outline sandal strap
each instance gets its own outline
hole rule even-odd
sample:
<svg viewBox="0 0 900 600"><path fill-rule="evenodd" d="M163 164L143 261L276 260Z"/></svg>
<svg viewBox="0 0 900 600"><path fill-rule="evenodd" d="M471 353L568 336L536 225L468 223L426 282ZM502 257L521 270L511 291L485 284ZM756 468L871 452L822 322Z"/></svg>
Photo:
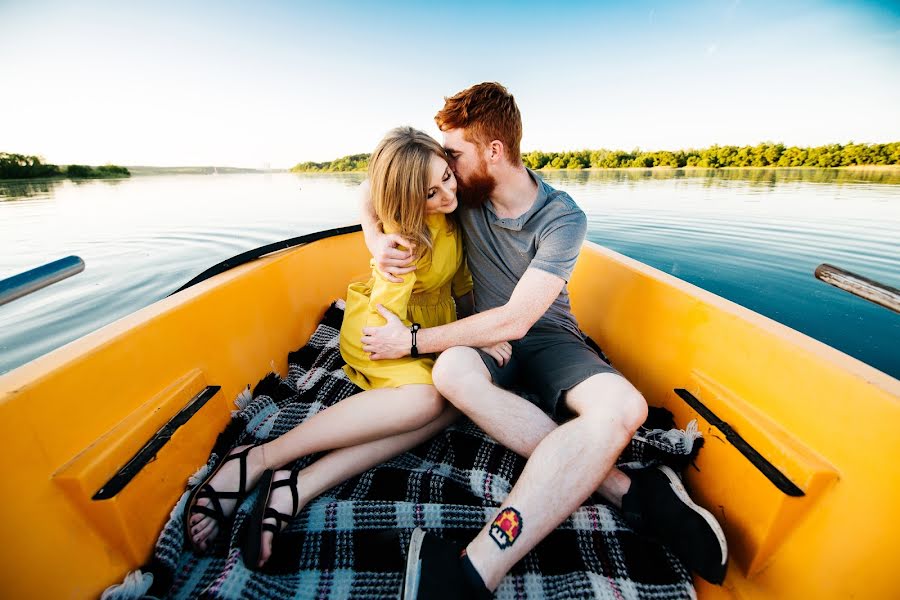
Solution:
<svg viewBox="0 0 900 600"><path fill-rule="evenodd" d="M292 496L292 503L291 518L295 517L298 511L299 503L299 496L297 474L296 472L292 472L290 477L273 483L271 487L273 489L283 487L287 487L290 489Z"/></svg>
<svg viewBox="0 0 900 600"><path fill-rule="evenodd" d="M223 464L232 460L239 460L239 486L237 492L224 492L219 494L227 494L244 495L247 493L246 487L247 477L247 463L250 451L257 447L259 444L255 444L249 446L238 452L227 456L224 460Z"/></svg>
<svg viewBox="0 0 900 600"><path fill-rule="evenodd" d="M220 502L220 497L213 488L206 483L196 495L194 499L194 503L190 508L190 513L200 513L210 517L216 521L222 523L226 521L224 510ZM205 498L210 501L210 505L205 507L195 502L201 498Z"/></svg>
<svg viewBox="0 0 900 600"><path fill-rule="evenodd" d="M223 514L221 510L217 508L213 508L201 505L195 505L191 507L191 513L195 515L195 513L204 515L209 517L213 519L218 522L221 522L223 519Z"/></svg>
<svg viewBox="0 0 900 600"><path fill-rule="evenodd" d="M292 496L292 509L290 514L287 514L270 507L266 507L263 514L262 530L272 532L274 536L282 531L291 520L297 516L299 506L298 473L294 470L289 478L277 481L271 484L270 492L276 488L287 487L290 489ZM265 519L275 519L275 523L267 523Z"/></svg>
<svg viewBox="0 0 900 600"><path fill-rule="evenodd" d="M247 495L246 485L247 481L247 464L249 453L257 445L251 445L238 452L226 456L222 463L216 470L217 473L225 463L234 460L239 460L239 489L235 491L219 491L212 487L209 482L212 477L200 488L194 496L189 510L190 514L198 513L209 517L220 523L228 522L220 500L233 500L238 501ZM195 502L202 498L210 500L210 506L202 506Z"/></svg>
<svg viewBox="0 0 900 600"><path fill-rule="evenodd" d="M271 523L263 522L261 527L262 531L268 531L273 534L273 538L277 535L282 531L281 527L275 524Z"/></svg>
<svg viewBox="0 0 900 600"><path fill-rule="evenodd" d="M290 516L270 508L267 508L263 517L262 530L271 532L275 535L279 534L286 527L290 520ZM266 519L274 519L276 523L266 522Z"/></svg>

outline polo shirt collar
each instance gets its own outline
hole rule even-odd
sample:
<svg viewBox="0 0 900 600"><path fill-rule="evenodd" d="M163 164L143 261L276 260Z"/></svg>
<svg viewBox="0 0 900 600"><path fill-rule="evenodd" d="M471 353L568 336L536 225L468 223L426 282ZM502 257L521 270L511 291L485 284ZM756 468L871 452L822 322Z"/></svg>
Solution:
<svg viewBox="0 0 900 600"><path fill-rule="evenodd" d="M521 231L523 227L533 215L541 209L547 202L549 195L548 187L538 175L533 171L526 167L529 174L535 182L538 188L538 194L532 206L524 213L516 218L499 218L494 211L490 201L485 202L483 206L491 218L491 224L503 228L514 231Z"/></svg>

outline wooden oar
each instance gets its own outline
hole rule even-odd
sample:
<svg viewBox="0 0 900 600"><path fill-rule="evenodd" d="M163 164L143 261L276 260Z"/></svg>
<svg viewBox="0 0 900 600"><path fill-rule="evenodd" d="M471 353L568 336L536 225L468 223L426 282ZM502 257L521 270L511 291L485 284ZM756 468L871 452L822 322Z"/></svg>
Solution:
<svg viewBox="0 0 900 600"><path fill-rule="evenodd" d="M85 267L84 261L75 255L63 258L0 281L0 306L83 271Z"/></svg>
<svg viewBox="0 0 900 600"><path fill-rule="evenodd" d="M874 303L887 308L900 314L900 290L865 277L828 264L820 264L815 271L815 278Z"/></svg>

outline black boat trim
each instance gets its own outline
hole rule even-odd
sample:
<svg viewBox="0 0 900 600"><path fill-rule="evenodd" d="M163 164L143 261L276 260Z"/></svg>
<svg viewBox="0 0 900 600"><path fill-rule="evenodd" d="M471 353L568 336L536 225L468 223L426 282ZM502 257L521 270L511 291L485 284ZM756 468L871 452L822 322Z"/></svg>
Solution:
<svg viewBox="0 0 900 600"><path fill-rule="evenodd" d="M208 386L195 396L141 448L139 452L131 459L102 487L93 495L92 500L104 500L112 498L122 490L140 471L145 465L155 458L160 449L168 443L175 431L183 425L210 399L220 390L220 386Z"/></svg>
<svg viewBox="0 0 900 600"><path fill-rule="evenodd" d="M244 252L219 263L207 269L173 292L169 296L173 295L219 274L267 255L278 251L328 238L362 231L361 225L352 225L317 232L272 243Z"/></svg>
<svg viewBox="0 0 900 600"><path fill-rule="evenodd" d="M804 492L783 473L766 459L726 422L719 417L687 390L678 388L673 391L696 411L708 422L720 430L728 441L755 467L784 494L795 497L805 496Z"/></svg>

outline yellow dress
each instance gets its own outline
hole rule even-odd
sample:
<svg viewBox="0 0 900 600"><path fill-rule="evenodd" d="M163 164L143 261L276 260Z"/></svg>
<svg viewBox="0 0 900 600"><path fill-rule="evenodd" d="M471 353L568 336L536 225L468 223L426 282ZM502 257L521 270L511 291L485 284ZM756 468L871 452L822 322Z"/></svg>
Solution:
<svg viewBox="0 0 900 600"><path fill-rule="evenodd" d="M431 376L434 360L431 356L415 358L411 357L374 361L363 351L361 341L363 327L384 325L386 321L377 311L376 307L379 303L398 316L408 328L415 321L425 328L448 324L456 319L455 299L471 291L473 283L464 258L461 234L458 225L451 230L447 215L439 213L425 217L433 243L433 249L417 260L415 271L402 276L403 283L394 283L387 280L371 260L372 276L367 282L352 283L348 288L345 313L340 334L340 351L347 364L344 369L352 382L364 389L401 386L408 384L432 384Z"/></svg>

